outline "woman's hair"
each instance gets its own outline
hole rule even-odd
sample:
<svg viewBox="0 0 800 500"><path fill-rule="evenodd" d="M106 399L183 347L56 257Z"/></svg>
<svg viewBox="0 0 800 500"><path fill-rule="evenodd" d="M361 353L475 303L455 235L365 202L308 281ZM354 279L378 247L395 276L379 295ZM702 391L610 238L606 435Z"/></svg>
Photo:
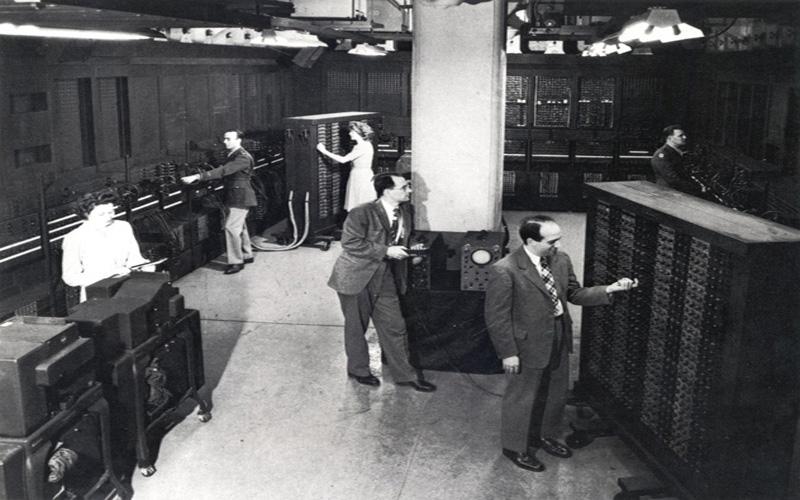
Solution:
<svg viewBox="0 0 800 500"><path fill-rule="evenodd" d="M84 219L88 219L90 213L96 206L106 204L113 204L117 202L118 197L115 191L109 188L107 188L102 190L85 194L80 197L75 203L75 214Z"/></svg>
<svg viewBox="0 0 800 500"><path fill-rule="evenodd" d="M360 121L352 121L349 125L349 130L354 131L367 141L371 141L374 134L373 130L366 122Z"/></svg>

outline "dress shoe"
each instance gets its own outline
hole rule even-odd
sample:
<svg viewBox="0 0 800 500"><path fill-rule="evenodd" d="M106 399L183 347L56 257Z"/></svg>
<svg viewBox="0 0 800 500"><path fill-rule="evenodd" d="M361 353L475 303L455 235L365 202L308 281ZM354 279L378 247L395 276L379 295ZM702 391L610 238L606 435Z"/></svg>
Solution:
<svg viewBox="0 0 800 500"><path fill-rule="evenodd" d="M243 264L250 264L254 262L254 257L249 257L251 258L244 258L243 262L245 263Z"/></svg>
<svg viewBox="0 0 800 500"><path fill-rule="evenodd" d="M436 386L435 385L424 380L420 379L415 381L397 382L396 385L401 386L406 386L411 387L415 390L421 392L432 392L436 390Z"/></svg>
<svg viewBox="0 0 800 500"><path fill-rule="evenodd" d="M552 438L543 438L539 440L539 447L547 453L553 456L561 458L568 458L572 456L572 452L567 446Z"/></svg>
<svg viewBox="0 0 800 500"><path fill-rule="evenodd" d="M359 384L367 385L372 386L380 386L380 380L376 377L371 374L364 376L360 376L348 373L348 377L355 379Z"/></svg>
<svg viewBox="0 0 800 500"><path fill-rule="evenodd" d="M503 449L503 454L513 462L517 466L524 469L536 472L540 472L545 470L545 465L534 456L524 453L518 453L507 449Z"/></svg>
<svg viewBox="0 0 800 500"><path fill-rule="evenodd" d="M240 271L244 268L244 264L230 264L232 265L228 265L224 272L226 275L238 273Z"/></svg>

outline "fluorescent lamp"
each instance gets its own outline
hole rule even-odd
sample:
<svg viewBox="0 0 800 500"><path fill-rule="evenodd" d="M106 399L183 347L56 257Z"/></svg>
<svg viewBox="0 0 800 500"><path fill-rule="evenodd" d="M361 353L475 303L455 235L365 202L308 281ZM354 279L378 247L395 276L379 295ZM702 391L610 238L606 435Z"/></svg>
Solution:
<svg viewBox="0 0 800 500"><path fill-rule="evenodd" d="M256 37L251 42L255 45L277 46L293 48L327 47L328 46L315 35L291 30L276 30L266 29L262 31L261 37Z"/></svg>
<svg viewBox="0 0 800 500"><path fill-rule="evenodd" d="M602 57L614 54L624 54L632 51L632 48L626 44L617 42L616 40L604 40L602 41L596 42L583 51L581 55L585 57Z"/></svg>
<svg viewBox="0 0 800 500"><path fill-rule="evenodd" d="M629 24L625 26L619 36L619 41L624 43L633 42L645 43L656 42L666 43L704 37L701 30L681 21L676 9L650 8L646 14L635 19Z"/></svg>
<svg viewBox="0 0 800 500"><path fill-rule="evenodd" d="M170 28L161 31L171 41L186 43L198 43L216 45L258 47L271 46L295 48L327 47L326 43L322 42L317 36L293 30L277 30L267 29L260 31L249 28L232 27L224 28L217 27L213 28Z"/></svg>
<svg viewBox="0 0 800 500"><path fill-rule="evenodd" d="M619 41L625 43L638 40L640 37L645 35L646 31L649 27L648 23L644 21L638 21L624 27L622 31L619 35Z"/></svg>
<svg viewBox="0 0 800 500"><path fill-rule="evenodd" d="M33 37L75 39L117 41L129 41L153 39L155 37L136 33L109 31L88 30L57 28L48 28L31 25L16 25L9 23L0 23L0 35Z"/></svg>
<svg viewBox="0 0 800 500"><path fill-rule="evenodd" d="M386 50L376 46L364 43L360 43L354 48L348 51L348 54L371 57L375 57L386 56L387 54Z"/></svg>
<svg viewBox="0 0 800 500"><path fill-rule="evenodd" d="M700 38L704 37L704 33L701 30L686 23L681 23L678 25L673 27L671 31L663 35L659 40L663 43L667 43L677 41Z"/></svg>

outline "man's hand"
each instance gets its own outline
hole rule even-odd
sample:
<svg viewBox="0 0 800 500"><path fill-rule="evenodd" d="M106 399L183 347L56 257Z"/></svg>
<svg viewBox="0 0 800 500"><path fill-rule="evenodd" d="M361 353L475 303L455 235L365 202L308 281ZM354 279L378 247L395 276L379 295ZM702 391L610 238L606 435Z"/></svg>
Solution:
<svg viewBox="0 0 800 500"><path fill-rule="evenodd" d="M196 182L200 180L200 176L199 174L196 174L187 176L181 178L181 181L186 184L191 184Z"/></svg>
<svg viewBox="0 0 800 500"><path fill-rule="evenodd" d="M505 373L512 374L516 374L520 372L520 361L518 356L510 356L502 359L502 363Z"/></svg>
<svg viewBox="0 0 800 500"><path fill-rule="evenodd" d="M316 148L319 152L323 153L327 152L327 150L326 146L322 143L318 143L316 147Z"/></svg>
<svg viewBox="0 0 800 500"><path fill-rule="evenodd" d="M401 260L409 257L406 247L398 245L394 245L387 248L386 256L391 259Z"/></svg>
<svg viewBox="0 0 800 500"><path fill-rule="evenodd" d="M632 279L625 277L611 284L606 287L606 293L613 293L623 291L628 291L634 288L638 287L638 279Z"/></svg>

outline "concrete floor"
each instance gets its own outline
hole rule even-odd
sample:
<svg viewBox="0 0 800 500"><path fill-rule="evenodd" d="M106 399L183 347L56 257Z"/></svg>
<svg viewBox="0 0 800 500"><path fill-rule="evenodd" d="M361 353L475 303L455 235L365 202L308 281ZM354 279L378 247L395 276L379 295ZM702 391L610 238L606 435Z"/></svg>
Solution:
<svg viewBox="0 0 800 500"><path fill-rule="evenodd" d="M436 392L428 394L394 386L386 376L378 389L359 385L346 377L342 333L343 321L335 293L324 284L340 248L337 243L327 253L311 247L287 252L259 253L245 271L229 277L222 274L221 260L197 270L177 282L188 306L202 311L207 383L202 393L214 401L213 419L205 425L192 416L183 420L162 440L154 477L133 477L134 498L139 499L465 499L611 499L618 490L616 478L646 472L646 468L618 437L600 438L565 461L539 452L548 470L538 474L519 469L499 453L500 396L504 389L504 375L473 375L445 372L426 372L426 378L439 386ZM565 233L563 248L573 257L578 277L582 277L584 218L583 214L554 214ZM512 232L511 249L519 245L515 224L524 213L505 213ZM374 374L381 369L374 331L370 330Z"/></svg>

